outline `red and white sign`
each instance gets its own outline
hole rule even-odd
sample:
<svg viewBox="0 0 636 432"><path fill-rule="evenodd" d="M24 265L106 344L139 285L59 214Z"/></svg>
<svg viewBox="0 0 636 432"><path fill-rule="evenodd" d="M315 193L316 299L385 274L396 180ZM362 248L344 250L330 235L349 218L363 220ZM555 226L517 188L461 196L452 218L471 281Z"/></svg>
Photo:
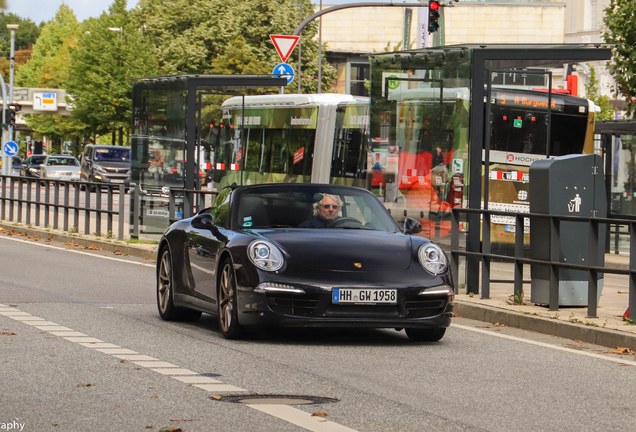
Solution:
<svg viewBox="0 0 636 432"><path fill-rule="evenodd" d="M301 36L283 35L269 35L283 63L285 63L298 42Z"/></svg>
<svg viewBox="0 0 636 432"><path fill-rule="evenodd" d="M240 162L242 158L242 149L240 149L236 151L235 156L235 162Z"/></svg>
<svg viewBox="0 0 636 432"><path fill-rule="evenodd" d="M303 160L304 156L304 147L302 147L294 153L293 164L295 164Z"/></svg>
<svg viewBox="0 0 636 432"><path fill-rule="evenodd" d="M240 169L240 165L238 164L230 164L230 170L235 171L241 170Z"/></svg>

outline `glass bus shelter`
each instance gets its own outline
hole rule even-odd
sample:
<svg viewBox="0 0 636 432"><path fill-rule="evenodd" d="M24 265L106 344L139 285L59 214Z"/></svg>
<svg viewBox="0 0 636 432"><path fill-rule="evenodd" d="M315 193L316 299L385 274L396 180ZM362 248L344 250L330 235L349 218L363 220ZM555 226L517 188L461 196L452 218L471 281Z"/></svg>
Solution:
<svg viewBox="0 0 636 432"><path fill-rule="evenodd" d="M371 57L369 164L373 177L370 187L381 198L396 220L413 217L421 221L425 236L450 245L450 214L453 207L483 208L485 202L491 210L528 212L529 165L536 160L566 154L594 152L593 122L594 108L587 100L570 94L568 74L577 63L611 59L611 49L602 45L519 45L503 44L499 45L457 45L375 55ZM514 217L493 217L491 231L492 253L503 253L514 248ZM470 257L467 261L466 282L471 292L477 293L479 284L479 261ZM467 229L466 251L480 251L480 229ZM463 227L480 227L479 215L469 215Z"/></svg>
<svg viewBox="0 0 636 432"><path fill-rule="evenodd" d="M199 189L213 161L213 154L210 150L210 142L214 137L215 125L222 121L221 104L228 98L253 93L278 93L286 84L286 79L268 75L182 75L139 79L133 83L133 96L131 181L136 184L137 192L132 195L140 201L131 203L131 208L137 208L137 212L131 212L131 234L135 237L146 239L157 239L169 225L169 206L167 188L190 190ZM189 202L189 195L185 194L184 199L177 207L177 217L191 217L194 203ZM236 139L240 141L241 137L237 130Z"/></svg>

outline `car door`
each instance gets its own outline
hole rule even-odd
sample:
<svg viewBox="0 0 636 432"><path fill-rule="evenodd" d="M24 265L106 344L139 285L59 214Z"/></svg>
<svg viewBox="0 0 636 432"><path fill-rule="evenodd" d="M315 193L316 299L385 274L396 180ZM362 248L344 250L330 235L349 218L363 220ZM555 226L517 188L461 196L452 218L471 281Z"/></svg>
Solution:
<svg viewBox="0 0 636 432"><path fill-rule="evenodd" d="M92 150L92 148L93 147L87 146L82 157L81 164L81 180L83 181L87 181L90 177L90 162Z"/></svg>
<svg viewBox="0 0 636 432"><path fill-rule="evenodd" d="M211 215L197 215L193 221L193 225L188 234L187 246L189 262L194 285L192 294L196 297L215 303L216 301L217 260L220 252L224 247L228 239L219 229L215 224L208 227L203 227L197 223L198 220L205 219L212 221Z"/></svg>

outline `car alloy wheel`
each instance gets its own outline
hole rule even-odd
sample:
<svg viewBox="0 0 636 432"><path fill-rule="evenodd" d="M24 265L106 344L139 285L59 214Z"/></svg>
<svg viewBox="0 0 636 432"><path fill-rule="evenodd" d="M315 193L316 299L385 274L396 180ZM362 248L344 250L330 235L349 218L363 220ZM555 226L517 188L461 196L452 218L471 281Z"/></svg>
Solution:
<svg viewBox="0 0 636 432"><path fill-rule="evenodd" d="M223 337L229 339L235 339L240 338L243 334L243 330L238 321L236 288L235 275L231 261L227 260L223 265L223 269L220 276L218 295L218 312L219 326Z"/></svg>
<svg viewBox="0 0 636 432"><path fill-rule="evenodd" d="M166 248L162 253L157 274L157 301L159 313L161 318L168 321L178 320L185 321L196 321L201 316L201 312L184 308L175 308L173 300L174 292L173 265L172 258L169 250Z"/></svg>

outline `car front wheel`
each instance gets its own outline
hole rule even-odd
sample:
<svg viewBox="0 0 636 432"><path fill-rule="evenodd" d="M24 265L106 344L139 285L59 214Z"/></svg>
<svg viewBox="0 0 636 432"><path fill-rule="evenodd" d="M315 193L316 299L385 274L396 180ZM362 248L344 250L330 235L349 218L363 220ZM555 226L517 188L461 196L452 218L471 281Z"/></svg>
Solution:
<svg viewBox="0 0 636 432"><path fill-rule="evenodd" d="M434 342L438 341L442 339L444 335L446 330L445 328L431 329L406 328L406 333L409 338L414 341L427 342Z"/></svg>
<svg viewBox="0 0 636 432"><path fill-rule="evenodd" d="M176 308L173 301L174 292L173 273L173 265L170 251L166 248L161 256L161 260L159 264L159 270L157 276L157 301L159 313L161 318L167 321L195 321L200 318L201 312L188 309Z"/></svg>
<svg viewBox="0 0 636 432"><path fill-rule="evenodd" d="M226 260L223 264L219 282L218 297L218 314L219 326L222 336L227 339L240 339L244 334L244 330L238 321L238 314L236 285L234 269L230 260Z"/></svg>

